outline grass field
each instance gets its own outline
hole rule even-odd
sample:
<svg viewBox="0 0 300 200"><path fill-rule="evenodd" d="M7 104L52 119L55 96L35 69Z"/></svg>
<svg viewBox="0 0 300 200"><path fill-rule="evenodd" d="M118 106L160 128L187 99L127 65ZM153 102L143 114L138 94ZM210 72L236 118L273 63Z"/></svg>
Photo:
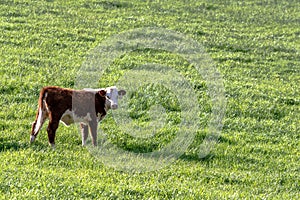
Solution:
<svg viewBox="0 0 300 200"><path fill-rule="evenodd" d="M202 0L178 1L142 0L128 0L56 1L52 0L40 1L0 1L0 166L0 199L300 199L300 51L300 1L254 0L249 1L219 0L208 1ZM115 170L101 162L82 146L76 125L68 127L59 126L56 139L56 149L52 151L47 142L46 125L42 130L34 144L29 145L29 135L36 111L39 92L42 86L53 85L74 88L77 73L91 51L103 41L117 34L134 28L157 27L179 32L201 43L223 78L227 102L222 133L210 154L204 158L198 158L199 147L207 133L207 127L203 126L197 130L193 142L179 159L167 167L156 171L136 173ZM199 115L202 125L207 125L211 110L205 82L183 58L168 52L145 49L131 52L117 59L112 65L105 78L99 82L99 88L113 83L128 70L147 62L158 63L170 66L187 79L194 89L201 111ZM138 152L149 152L162 147L172 141L176 127L179 109L176 101L171 101L169 97L163 105L168 112L167 120L169 123L161 133L145 140L133 138L124 133L115 125L111 112L100 125L112 143L127 151ZM153 102L137 93L131 97L131 117L141 124L148 120L144 112ZM152 87L139 89L153 96L158 88Z"/></svg>

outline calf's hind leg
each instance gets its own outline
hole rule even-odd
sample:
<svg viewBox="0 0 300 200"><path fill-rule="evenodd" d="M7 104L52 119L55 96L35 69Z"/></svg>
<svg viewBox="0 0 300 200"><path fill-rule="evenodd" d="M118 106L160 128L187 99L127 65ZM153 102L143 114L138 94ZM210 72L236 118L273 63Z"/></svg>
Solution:
<svg viewBox="0 0 300 200"><path fill-rule="evenodd" d="M49 144L53 147L55 147L55 134L59 124L59 120L53 119L52 118L49 122L47 129L48 137Z"/></svg>

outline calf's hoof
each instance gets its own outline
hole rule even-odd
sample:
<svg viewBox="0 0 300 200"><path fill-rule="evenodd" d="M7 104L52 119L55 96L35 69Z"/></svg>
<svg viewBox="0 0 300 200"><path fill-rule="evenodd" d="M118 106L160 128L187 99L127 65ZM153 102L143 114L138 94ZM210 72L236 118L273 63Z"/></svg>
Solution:
<svg viewBox="0 0 300 200"><path fill-rule="evenodd" d="M34 142L34 141L36 137L34 135L30 135L30 143Z"/></svg>
<svg viewBox="0 0 300 200"><path fill-rule="evenodd" d="M49 143L49 144L53 150L54 148L55 150L55 144L53 143Z"/></svg>

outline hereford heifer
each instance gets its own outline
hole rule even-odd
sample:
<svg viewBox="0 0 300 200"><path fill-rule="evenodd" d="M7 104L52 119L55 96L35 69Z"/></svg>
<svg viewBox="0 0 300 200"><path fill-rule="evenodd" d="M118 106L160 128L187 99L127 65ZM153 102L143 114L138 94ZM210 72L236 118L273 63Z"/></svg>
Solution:
<svg viewBox="0 0 300 200"><path fill-rule="evenodd" d="M97 146L97 122L101 120L105 117L106 113L105 108L112 105L106 105L106 103L111 103L111 101L107 99L106 95L106 91L103 89L94 92L82 90L75 90L56 87L50 87L45 87L41 90L38 103L38 110L36 115L36 119L33 124L31 134L30 141L33 142L46 119L49 119L49 123L47 129L48 135L48 139L51 146L55 146L55 134L58 127L60 120L66 125L76 122L81 122L82 129L89 129L91 134L93 146ZM85 144L87 136L83 134L82 139L83 139L82 143ZM83 130L82 133L86 133Z"/></svg>

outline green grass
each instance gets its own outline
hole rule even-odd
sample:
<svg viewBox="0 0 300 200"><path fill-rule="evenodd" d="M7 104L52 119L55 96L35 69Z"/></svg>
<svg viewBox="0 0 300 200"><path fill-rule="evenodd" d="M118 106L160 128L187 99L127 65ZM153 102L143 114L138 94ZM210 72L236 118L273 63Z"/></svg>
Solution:
<svg viewBox="0 0 300 200"><path fill-rule="evenodd" d="M281 1L263 1L259 0L245 1L222 0L206 1L202 0L184 1L124 1L50 1L0 1L0 162L0 199L164 199L299 199L300 189L300 86L300 36L299 22L300 16L300 4L297 0ZM57 147L54 151L47 145L47 135L45 125L33 146L29 144L29 134L35 115L40 87L48 85L55 85L74 88L77 73L89 54L96 46L109 37L127 30L145 27L160 27L182 33L201 43L223 77L227 101L223 130L218 143L206 158L198 159L199 147L207 133L207 127L202 127L197 131L193 142L180 158L168 167L153 172L135 173L121 172L107 166L91 155L87 148L81 147L81 140L75 125L68 128L60 125L56 139ZM207 94L205 82L184 59L171 53L146 49L132 52L116 60L111 67L106 79L100 80L99 85L103 86L113 83L126 71L147 62L159 63L173 67L188 80L195 90L201 110L200 119L202 124L207 125L211 107ZM132 152L147 152L161 148L173 139L178 121L178 106L176 102L166 103L167 119L170 125L155 137L143 140L126 135L114 123L110 113L100 126L107 132L108 138L119 147ZM133 97L141 97L143 104L138 108L140 101L131 100L131 115L138 124L148 123L149 117L145 112L153 102L137 92ZM154 97L161 96L155 88L142 88ZM162 100L169 102L171 98Z"/></svg>

